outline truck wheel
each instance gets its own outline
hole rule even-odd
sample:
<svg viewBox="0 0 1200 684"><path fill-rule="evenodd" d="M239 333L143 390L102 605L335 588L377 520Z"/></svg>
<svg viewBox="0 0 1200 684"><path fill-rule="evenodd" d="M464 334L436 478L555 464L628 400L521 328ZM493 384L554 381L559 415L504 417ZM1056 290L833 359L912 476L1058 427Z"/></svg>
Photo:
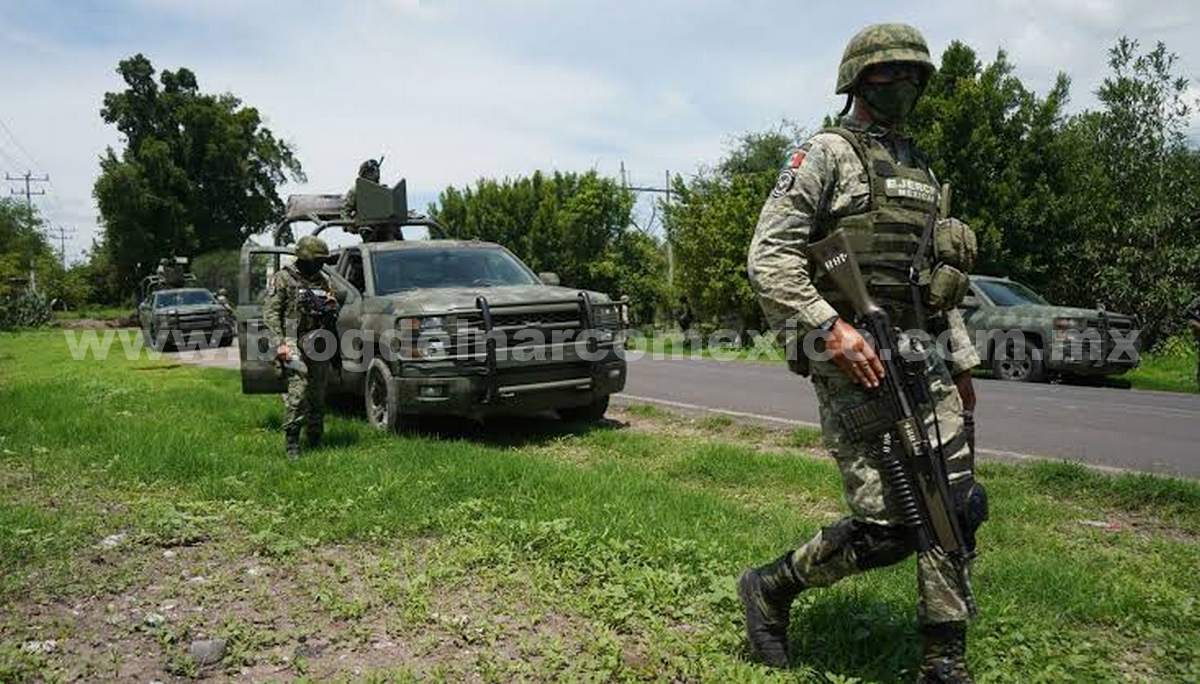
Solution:
<svg viewBox="0 0 1200 684"><path fill-rule="evenodd" d="M561 418L567 421L593 423L598 422L603 419L608 408L609 404L609 395L605 395L594 400L589 405L559 408L558 412Z"/></svg>
<svg viewBox="0 0 1200 684"><path fill-rule="evenodd" d="M1002 346L993 350L992 367L995 377L1001 380L1020 382L1042 382L1045 378L1045 369L1042 354L1042 350L1038 345L1026 338L1024 353L1019 356L1016 352L1014 340L1006 340Z"/></svg>
<svg viewBox="0 0 1200 684"><path fill-rule="evenodd" d="M370 425L380 431L395 431L400 427L399 398L391 381L393 376L389 367L382 359L376 358L369 365L364 387L366 417Z"/></svg>
<svg viewBox="0 0 1200 684"><path fill-rule="evenodd" d="M153 325L147 329L144 329L144 333L146 345L150 350L157 352L165 351L167 347L167 337L160 340L158 332Z"/></svg>

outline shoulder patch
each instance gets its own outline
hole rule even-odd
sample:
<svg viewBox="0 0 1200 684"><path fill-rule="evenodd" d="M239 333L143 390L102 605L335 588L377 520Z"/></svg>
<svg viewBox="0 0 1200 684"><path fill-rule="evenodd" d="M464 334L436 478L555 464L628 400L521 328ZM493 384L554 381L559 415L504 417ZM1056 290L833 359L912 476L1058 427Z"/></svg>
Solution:
<svg viewBox="0 0 1200 684"><path fill-rule="evenodd" d="M793 186L795 179L795 168L789 166L784 168L777 179L776 183L771 193L771 198L779 198L784 196Z"/></svg>
<svg viewBox="0 0 1200 684"><path fill-rule="evenodd" d="M806 142L792 153L789 159L788 166L792 169L798 169L803 164L809 149L811 149L811 142Z"/></svg>
<svg viewBox="0 0 1200 684"><path fill-rule="evenodd" d="M796 171L803 165L812 146L811 142L807 142L791 152L784 167L781 172L771 193L772 198L778 198L784 196L792 187L795 181Z"/></svg>

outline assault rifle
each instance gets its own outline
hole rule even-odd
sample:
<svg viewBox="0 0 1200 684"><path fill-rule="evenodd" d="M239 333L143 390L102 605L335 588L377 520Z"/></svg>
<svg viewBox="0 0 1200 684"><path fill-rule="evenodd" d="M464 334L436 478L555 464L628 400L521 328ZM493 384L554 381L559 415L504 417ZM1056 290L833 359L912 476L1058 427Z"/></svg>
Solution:
<svg viewBox="0 0 1200 684"><path fill-rule="evenodd" d="M855 325L865 332L873 344L885 370L885 376L870 403L843 413L839 418L847 432L862 438L882 437L881 462L883 473L895 495L904 524L915 529L918 550L925 551L936 546L958 566L964 593L969 595L965 574L965 563L971 555L950 490L940 435L937 448L932 446L920 408L926 404L934 410L928 390L923 344L913 339L913 359L903 359L888 313L871 299L845 233L839 230L808 248L816 263L850 302L856 315ZM897 440L900 444L900 453L894 448Z"/></svg>

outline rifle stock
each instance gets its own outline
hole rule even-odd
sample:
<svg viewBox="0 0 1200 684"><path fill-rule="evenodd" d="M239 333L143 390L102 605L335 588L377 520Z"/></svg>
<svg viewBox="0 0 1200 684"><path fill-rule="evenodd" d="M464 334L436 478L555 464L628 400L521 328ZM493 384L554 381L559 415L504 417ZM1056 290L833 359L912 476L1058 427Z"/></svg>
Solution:
<svg viewBox="0 0 1200 684"><path fill-rule="evenodd" d="M810 253L820 267L828 276L842 294L849 299L856 313L862 316L868 316L883 312L870 296L856 259L845 233L839 229L822 240L809 246Z"/></svg>

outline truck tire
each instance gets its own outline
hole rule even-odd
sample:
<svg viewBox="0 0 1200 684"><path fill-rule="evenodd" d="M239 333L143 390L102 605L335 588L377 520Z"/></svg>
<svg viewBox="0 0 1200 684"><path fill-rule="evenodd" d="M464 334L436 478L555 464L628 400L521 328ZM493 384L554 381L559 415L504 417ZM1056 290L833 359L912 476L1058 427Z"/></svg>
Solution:
<svg viewBox="0 0 1200 684"><path fill-rule="evenodd" d="M1001 380L1019 382L1042 382L1046 377L1042 350L1036 342L1026 336L1025 353L1021 359L1016 358L1015 347L1012 340L1007 340L1000 346L996 346L993 350L991 364L994 376Z"/></svg>
<svg viewBox="0 0 1200 684"><path fill-rule="evenodd" d="M387 363L379 358L375 358L368 367L364 387L364 404L367 420L370 425L381 432L392 432L400 429L401 421L399 409L399 398L392 382L393 375Z"/></svg>
<svg viewBox="0 0 1200 684"><path fill-rule="evenodd" d="M152 325L147 329L143 329L146 345L151 350L157 352L162 352L167 351L170 343L170 335L165 336L160 338L160 332Z"/></svg>
<svg viewBox="0 0 1200 684"><path fill-rule="evenodd" d="M609 405L609 395L605 395L594 400L589 404L583 406L567 407L559 408L558 412L561 418L567 421L574 422L578 422L595 423L601 421L604 417Z"/></svg>

